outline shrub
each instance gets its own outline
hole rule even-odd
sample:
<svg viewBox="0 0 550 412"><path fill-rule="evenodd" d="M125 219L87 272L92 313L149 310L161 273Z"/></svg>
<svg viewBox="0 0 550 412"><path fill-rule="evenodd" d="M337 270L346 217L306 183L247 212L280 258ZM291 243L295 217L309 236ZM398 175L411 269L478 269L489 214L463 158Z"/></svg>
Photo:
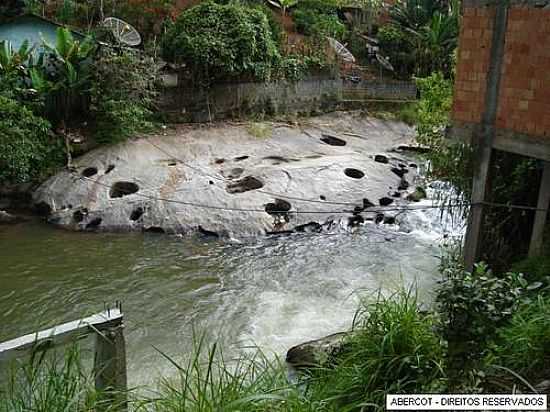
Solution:
<svg viewBox="0 0 550 412"><path fill-rule="evenodd" d="M210 2L205 2L183 12L169 29L163 39L162 45L164 57L170 61L184 62L194 70L195 76L208 86L211 81L242 75L249 75L262 80L269 79L274 65L281 58L274 42L267 18L263 12L234 3L223 5Z"/></svg>
<svg viewBox="0 0 550 412"><path fill-rule="evenodd" d="M526 279L531 282L542 282L545 286L550 285L550 256L537 256L535 257L529 258L519 261L512 265L511 270L512 272L523 273Z"/></svg>
<svg viewBox="0 0 550 412"><path fill-rule="evenodd" d="M51 136L50 132L51 126L48 121L38 116L19 102L0 95L0 182L24 182L41 176L50 168L58 165L63 151L59 140Z"/></svg>
<svg viewBox="0 0 550 412"><path fill-rule="evenodd" d="M339 39L343 39L346 34L346 26L338 19L336 2L315 0L303 0L298 3L292 15L297 31L308 36L313 36L324 39L325 36L333 37Z"/></svg>
<svg viewBox="0 0 550 412"><path fill-rule="evenodd" d="M374 303L366 304L357 315L354 324L354 331L345 345L341 354L336 357L334 368L326 368L313 371L310 393L312 400L331 399L337 406L334 410L361 410L361 407L369 406L369 410L385 410L385 395L389 393L420 393L439 390L445 388L444 357L443 346L435 330L433 317L419 309L415 295L410 292L402 292L388 298L380 298Z"/></svg>
<svg viewBox="0 0 550 412"><path fill-rule="evenodd" d="M497 276L483 263L477 265L472 273L464 272L461 267L452 265L442 268L444 279L439 287L436 302L441 319L442 335L449 343L449 356L462 365L452 365L458 369L475 367L476 363L486 353L488 341L498 328L506 324L514 313L524 305L530 303L533 295L541 287L540 283L529 284L521 274L507 273Z"/></svg>
<svg viewBox="0 0 550 412"><path fill-rule="evenodd" d="M392 65L399 75L400 77L409 78L414 71L415 64L415 60L412 47L408 41L405 33L394 25L392 24L385 24L378 29L377 37L381 51L388 57Z"/></svg>
<svg viewBox="0 0 550 412"><path fill-rule="evenodd" d="M116 50L104 48L101 54L94 63L93 96L93 104L92 108L96 123L96 138L103 143L112 143L121 141L139 132L146 131L152 128L152 112L157 94L158 71L155 62L151 58L130 50Z"/></svg>
<svg viewBox="0 0 550 412"><path fill-rule="evenodd" d="M452 106L453 92L453 86L452 81L444 78L443 74L436 72L425 78L417 78L416 83L420 92L420 98L417 108L417 139L420 143L432 146L439 146L443 137L443 131L450 121L450 111Z"/></svg>
<svg viewBox="0 0 550 412"><path fill-rule="evenodd" d="M492 346L491 351L486 360L488 364L503 366L529 378L548 378L544 375L550 368L550 299L540 296L537 300L526 306L512 317L509 324L498 330L496 344Z"/></svg>

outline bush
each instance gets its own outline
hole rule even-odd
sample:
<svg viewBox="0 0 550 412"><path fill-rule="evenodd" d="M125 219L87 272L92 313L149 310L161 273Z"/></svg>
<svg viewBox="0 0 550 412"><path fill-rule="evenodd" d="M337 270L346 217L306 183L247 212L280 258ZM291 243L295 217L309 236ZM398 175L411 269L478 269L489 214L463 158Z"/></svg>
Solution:
<svg viewBox="0 0 550 412"><path fill-rule="evenodd" d="M292 15L296 28L298 32L308 36L313 36L324 39L325 36L333 37L337 39L343 39L346 34L346 27L338 18L336 3L328 1L326 2L318 0L303 0L298 3Z"/></svg>
<svg viewBox="0 0 550 412"><path fill-rule="evenodd" d="M183 12L169 29L162 40L163 56L170 61L185 62L193 71L196 77L202 81L207 87L211 81L243 75L247 75L264 80L269 79L274 66L280 58L277 46L274 42L267 18L263 12L234 3L223 5L210 2L205 2Z"/></svg>
<svg viewBox="0 0 550 412"><path fill-rule="evenodd" d="M442 143L443 131L450 121L450 111L452 106L453 94L453 86L452 81L444 78L443 74L436 72L425 78L417 78L416 83L420 92L420 98L417 108L417 139L421 144L425 144L433 147L438 146Z"/></svg>
<svg viewBox="0 0 550 412"><path fill-rule="evenodd" d="M550 368L550 299L540 296L537 300L526 306L512 317L509 324L498 330L497 335L497 340L486 360L487 364L503 366L529 378L548 378L545 375Z"/></svg>
<svg viewBox="0 0 550 412"><path fill-rule="evenodd" d="M406 34L395 26L394 24L387 24L380 27L377 34L377 37L381 51L389 58L390 62L400 77L409 79L414 71L415 65L414 51L407 40Z"/></svg>
<svg viewBox="0 0 550 412"><path fill-rule="evenodd" d="M440 390L445 387L444 352L442 343L435 330L435 320L431 315L422 312L418 307L416 296L409 292L403 292L388 298L380 298L375 302L364 306L357 315L353 333L344 346L343 352L336 357L334 368L314 370L311 384L311 399L332 399L337 406L334 410L359 410L367 404L370 410L385 410L385 395L389 393L420 393Z"/></svg>
<svg viewBox="0 0 550 412"><path fill-rule="evenodd" d="M158 70L153 59L131 50L116 50L104 48L95 61L93 67L94 79L92 111L96 121L96 137L100 143L112 143L121 141L135 134L152 129L152 112L157 94Z"/></svg>
<svg viewBox="0 0 550 412"><path fill-rule="evenodd" d="M488 341L498 328L506 324L514 313L524 305L530 303L533 295L541 287L540 283L529 284L521 274L509 273L497 276L484 264L478 264L472 273L465 272L459 267L451 265L442 270L444 278L438 291L436 302L441 319L442 335L449 343L449 356L463 365L452 365L460 369L474 367L477 361L486 353Z"/></svg>
<svg viewBox="0 0 550 412"><path fill-rule="evenodd" d="M63 152L61 142L50 134L51 126L49 122L35 114L19 102L0 95L0 182L24 182L40 177L50 168L58 165Z"/></svg>

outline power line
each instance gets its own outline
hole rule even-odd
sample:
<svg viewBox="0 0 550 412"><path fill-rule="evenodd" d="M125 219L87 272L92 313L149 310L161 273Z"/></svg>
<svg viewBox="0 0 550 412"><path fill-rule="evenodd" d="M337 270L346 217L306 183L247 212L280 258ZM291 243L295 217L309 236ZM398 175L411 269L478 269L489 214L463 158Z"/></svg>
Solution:
<svg viewBox="0 0 550 412"><path fill-rule="evenodd" d="M280 198L294 200L303 202L323 204L343 205L357 207L358 203L344 202L324 201L312 199L306 199L272 192L262 189L258 189L254 192L265 194L276 198ZM147 139L145 140L158 150L172 159L176 160L185 166L194 170L202 174L207 177L220 181L226 182L230 182L230 180L217 176L209 174L198 167L192 165L173 155L154 143ZM170 193L176 193L183 190L175 190Z"/></svg>
<svg viewBox="0 0 550 412"><path fill-rule="evenodd" d="M322 211L308 210L270 210L270 214L350 214L363 212L370 213L377 213L393 211L410 211L431 209L448 208L470 204L466 202L459 202L455 204L441 205L419 205L415 207L408 206L396 207L365 208L359 212L352 210L326 210ZM159 201L201 208L239 212L262 213L267 213L265 209L245 208L230 207L217 205L211 205L194 202L185 201L155 196L145 194L136 192L137 193L128 193L151 200ZM98 180L83 176L79 176L79 180L85 180L111 189L111 185L103 183Z"/></svg>

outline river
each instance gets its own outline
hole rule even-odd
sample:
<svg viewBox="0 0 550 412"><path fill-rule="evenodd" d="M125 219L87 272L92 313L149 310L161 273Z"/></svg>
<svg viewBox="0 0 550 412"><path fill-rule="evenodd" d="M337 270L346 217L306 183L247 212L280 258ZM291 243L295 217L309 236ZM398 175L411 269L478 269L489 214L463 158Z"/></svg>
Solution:
<svg viewBox="0 0 550 412"><path fill-rule="evenodd" d="M421 302L429 302L434 285L438 278L437 269L441 240L448 234L456 234L460 229L441 219L439 209L408 212L406 219L410 231L403 231L403 226L367 224L353 233L306 234L227 241L149 234L77 233L56 229L39 221L0 227L0 341L12 338L102 310L105 302L122 301L125 317L130 386L150 383L173 370L155 348L178 358L189 351L194 331L208 330L211 338L220 340L228 351L235 351L252 344L282 356L291 345L349 328L360 296L372 296L378 290L392 291L401 286L417 284ZM432 205L427 199L419 205Z"/></svg>

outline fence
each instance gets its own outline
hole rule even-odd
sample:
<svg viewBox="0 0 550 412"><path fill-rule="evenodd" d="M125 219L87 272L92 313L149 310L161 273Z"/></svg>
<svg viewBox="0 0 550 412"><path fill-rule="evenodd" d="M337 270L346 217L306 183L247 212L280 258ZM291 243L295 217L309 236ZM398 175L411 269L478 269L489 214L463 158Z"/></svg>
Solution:
<svg viewBox="0 0 550 412"><path fill-rule="evenodd" d="M64 345L89 336L95 337L94 362L95 387L100 392L113 395L107 397L106 402L115 404L121 409L126 409L126 401L120 397L124 397L127 390L126 353L123 329L123 315L119 304L117 307L88 317L63 324L41 331L0 343L0 362L6 361L25 356L57 346Z"/></svg>

